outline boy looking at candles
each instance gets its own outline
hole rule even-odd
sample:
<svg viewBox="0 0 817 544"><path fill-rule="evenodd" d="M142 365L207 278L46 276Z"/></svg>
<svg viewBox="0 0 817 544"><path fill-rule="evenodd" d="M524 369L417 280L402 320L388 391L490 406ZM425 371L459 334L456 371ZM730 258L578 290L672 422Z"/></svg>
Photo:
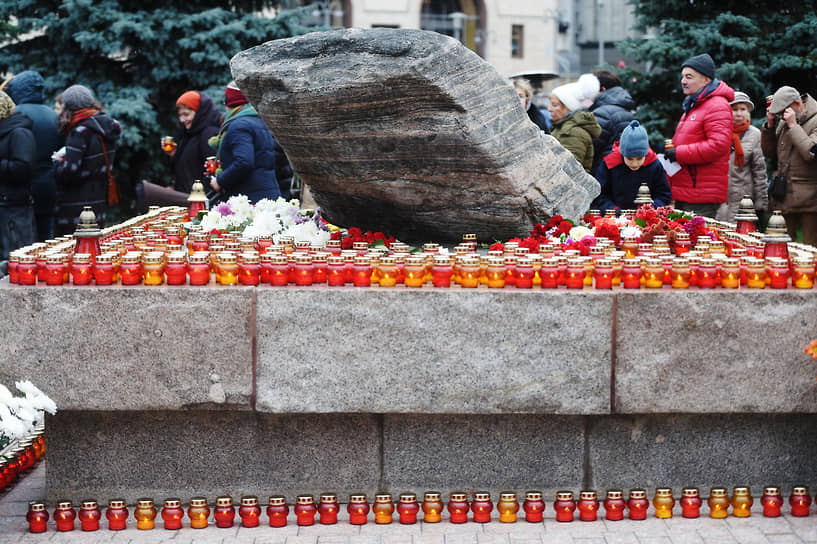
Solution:
<svg viewBox="0 0 817 544"><path fill-rule="evenodd" d="M665 171L658 160L656 153L649 148L646 130L636 121L632 121L623 131L619 142L614 143L612 152L606 156L597 169L596 177L601 187L601 193L590 206L598 209L603 213L608 210L631 209L636 208L634 202L641 184L647 183L655 207L668 205L671 200L671 192Z"/></svg>

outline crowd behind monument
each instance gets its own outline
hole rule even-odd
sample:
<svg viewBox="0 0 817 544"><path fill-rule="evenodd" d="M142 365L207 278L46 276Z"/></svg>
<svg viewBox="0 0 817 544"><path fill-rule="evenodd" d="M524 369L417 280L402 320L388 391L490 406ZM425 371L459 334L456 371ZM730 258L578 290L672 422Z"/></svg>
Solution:
<svg viewBox="0 0 817 544"><path fill-rule="evenodd" d="M787 85L765 98L751 97L715 77L715 63L707 53L688 58L681 66L682 112L674 133L661 149L651 149L646 131L634 115L637 106L616 73L603 69L552 89L546 114L532 104L532 89L525 79L512 82L531 123L558 140L600 184L600 193L590 206L606 212L633 208L640 184L647 183L656 206L667 205L726 221L734 221L740 199L749 194L761 219L771 209L782 211L792 238L801 230L804 243L817 246L817 101ZM45 104L44 81L39 73L29 70L13 76L0 91L0 262L14 249L75 231L79 211L90 205L103 226L108 206L116 201L118 192L112 169L123 129L85 85L71 85L56 97L53 109ZM231 81L223 93L224 114L208 94L193 90L183 93L175 104L182 135L162 143L174 183L162 196L183 203L196 180L203 179L211 201L243 193L253 202L266 198L289 197L293 174L284 152L240 89ZM766 118L759 130L750 123L755 107L763 108ZM146 183L137 188L137 196L156 185Z"/></svg>

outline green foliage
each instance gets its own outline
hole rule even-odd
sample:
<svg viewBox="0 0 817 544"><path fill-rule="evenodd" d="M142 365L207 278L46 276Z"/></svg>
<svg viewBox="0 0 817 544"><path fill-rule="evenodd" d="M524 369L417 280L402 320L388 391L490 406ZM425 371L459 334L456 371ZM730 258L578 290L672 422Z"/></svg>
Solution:
<svg viewBox="0 0 817 544"><path fill-rule="evenodd" d="M231 79L228 60L239 51L270 40L292 36L311 30L298 24L303 12L295 11L273 18L259 16L256 11L278 2L245 0L219 1L193 0L2 0L0 6L0 72L18 73L27 69L38 70L46 80L46 94L51 99L72 83L81 83L91 88L112 116L121 122L124 131L113 169L124 194L122 216L131 215L134 183L144 178L167 184L171 178L166 157L161 153L158 143L162 134L179 135L181 129L174 114L176 98L188 89L207 90L217 104L221 103L223 89Z"/></svg>
<svg viewBox="0 0 817 544"><path fill-rule="evenodd" d="M620 75L639 106L637 116L650 133L651 144L660 148L664 138L671 137L681 113L681 104L684 97L680 88L680 65L689 57L706 52L715 60L717 77L735 89L748 93L757 107L753 116L760 118L765 110L764 98L782 85L792 85L802 92L817 94L817 0L806 0L785 5L767 0L709 0L681 3L676 0L632 0L637 18L636 28L655 36L645 39L624 39L618 46L627 56L647 66L646 70L624 69Z"/></svg>

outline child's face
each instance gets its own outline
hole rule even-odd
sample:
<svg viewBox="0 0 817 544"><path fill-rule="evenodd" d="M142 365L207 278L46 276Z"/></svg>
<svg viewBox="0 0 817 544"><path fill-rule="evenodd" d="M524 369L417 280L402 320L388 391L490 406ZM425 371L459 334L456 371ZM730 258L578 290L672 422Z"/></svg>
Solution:
<svg viewBox="0 0 817 544"><path fill-rule="evenodd" d="M647 157L624 157L624 162L631 170L636 171L642 167Z"/></svg>
<svg viewBox="0 0 817 544"><path fill-rule="evenodd" d="M741 125L750 120L750 110L748 104L744 103L738 103L733 105L732 104L733 120L734 125Z"/></svg>

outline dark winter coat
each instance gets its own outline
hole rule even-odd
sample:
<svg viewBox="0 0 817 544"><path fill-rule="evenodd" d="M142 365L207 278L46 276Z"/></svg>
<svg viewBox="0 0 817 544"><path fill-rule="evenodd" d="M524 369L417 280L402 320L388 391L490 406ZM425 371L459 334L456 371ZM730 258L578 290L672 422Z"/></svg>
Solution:
<svg viewBox="0 0 817 544"><path fill-rule="evenodd" d="M265 198L276 199L281 195L275 173L275 154L272 134L258 115L240 115L230 118L228 114L219 152L222 171L217 177L217 181L226 197L243 194L253 203Z"/></svg>
<svg viewBox="0 0 817 544"><path fill-rule="evenodd" d="M194 180L201 180L204 172L204 162L208 156L214 156L215 152L208 144L209 139L218 134L221 121L221 114L210 97L204 93L200 93L200 104L189 130L185 129L174 155L171 159L171 165L174 175L174 189L186 193L191 191Z"/></svg>
<svg viewBox="0 0 817 544"><path fill-rule="evenodd" d="M540 130L545 132L546 134L550 134L550 130L548 126L548 122L546 117L538 107L534 104L530 104L526 112L529 118L534 124L538 126Z"/></svg>
<svg viewBox="0 0 817 544"><path fill-rule="evenodd" d="M113 168L117 143L122 131L120 124L104 112L100 112L86 119L71 129L66 139L66 152L63 160L57 163L55 173L57 183L58 205L55 231L58 235L74 233L78 217L84 206L92 206L100 226L104 226L107 205L108 175L100 137L104 142L110 167Z"/></svg>
<svg viewBox="0 0 817 544"><path fill-rule="evenodd" d="M601 133L598 137L593 139L594 151L593 171L596 171L603 158L612 151L613 143L619 140L622 132L634 118L632 111L637 107L630 94L621 86L615 86L597 95L589 109L594 115L601 128Z"/></svg>
<svg viewBox="0 0 817 544"><path fill-rule="evenodd" d="M600 135L601 129L595 119L594 115L588 111L576 111L570 113L558 121L553 123L552 136L556 138L562 146L569 150L588 173L592 165L594 153L592 139Z"/></svg>
<svg viewBox="0 0 817 544"><path fill-rule="evenodd" d="M688 97L685 101L685 112L682 116L672 139L676 149L676 160L683 168L670 179L673 200L690 203L722 203L727 200L728 189L729 160L732 144L732 130L733 118L730 103L734 98L734 90L725 83L716 79L702 89L697 97Z"/></svg>
<svg viewBox="0 0 817 544"><path fill-rule="evenodd" d="M35 139L31 130L33 122L23 114L17 112L0 122L0 260L7 260L10 251L34 243L35 237L34 214L31 193L31 176L35 153Z"/></svg>
<svg viewBox="0 0 817 544"><path fill-rule="evenodd" d="M612 151L603 160L596 172L596 179L600 182L601 192L591 205L592 208L597 208L603 213L609 209L633 209L638 208L634 203L641 183L647 183L655 207L669 205L671 200L671 192L666 174L654 151L649 150L644 163L640 169L633 171L625 164L619 149L619 142L615 142Z"/></svg>
<svg viewBox="0 0 817 544"><path fill-rule="evenodd" d="M34 71L27 70L15 76L7 85L6 92L16 104L15 111L24 114L32 120L33 124L32 130L36 145L33 169L32 190L36 214L53 215L56 202L56 186L51 155L62 145L57 128L57 116L53 109L44 104L44 81L41 75Z"/></svg>

